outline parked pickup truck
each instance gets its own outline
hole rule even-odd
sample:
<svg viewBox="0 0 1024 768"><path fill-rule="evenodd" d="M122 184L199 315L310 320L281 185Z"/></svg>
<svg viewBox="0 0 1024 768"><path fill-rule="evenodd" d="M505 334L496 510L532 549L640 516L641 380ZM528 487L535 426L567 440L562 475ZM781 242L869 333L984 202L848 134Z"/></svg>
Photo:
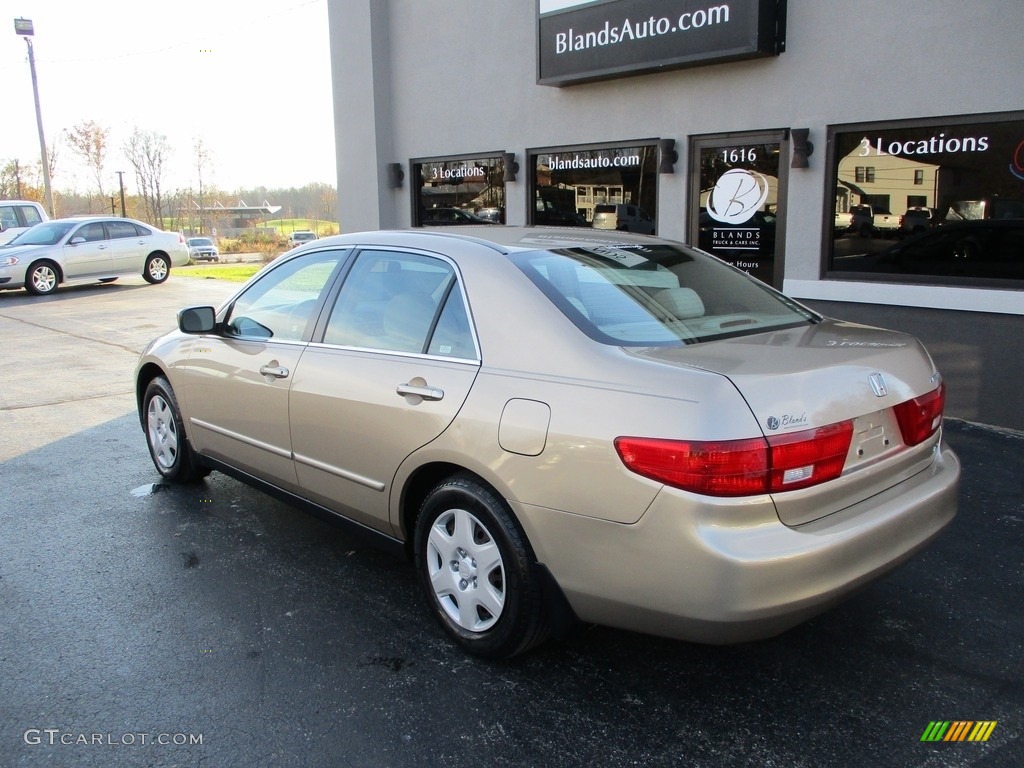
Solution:
<svg viewBox="0 0 1024 768"><path fill-rule="evenodd" d="M908 235L926 231L935 224L935 213L931 208L914 206L916 207L909 207L901 218L900 233L903 235Z"/></svg>
<svg viewBox="0 0 1024 768"><path fill-rule="evenodd" d="M850 230L865 236L894 235L900 231L900 217L887 212L875 211L871 205L860 204L852 206L850 210L851 216Z"/></svg>

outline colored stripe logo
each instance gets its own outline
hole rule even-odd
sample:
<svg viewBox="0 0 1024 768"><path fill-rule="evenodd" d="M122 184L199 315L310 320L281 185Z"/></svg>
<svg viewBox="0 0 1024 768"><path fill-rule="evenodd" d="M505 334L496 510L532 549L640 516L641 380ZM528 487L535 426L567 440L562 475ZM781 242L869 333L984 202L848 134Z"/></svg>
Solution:
<svg viewBox="0 0 1024 768"><path fill-rule="evenodd" d="M931 721L919 740L925 742L961 742L965 741L978 742L987 742L998 722L996 721Z"/></svg>

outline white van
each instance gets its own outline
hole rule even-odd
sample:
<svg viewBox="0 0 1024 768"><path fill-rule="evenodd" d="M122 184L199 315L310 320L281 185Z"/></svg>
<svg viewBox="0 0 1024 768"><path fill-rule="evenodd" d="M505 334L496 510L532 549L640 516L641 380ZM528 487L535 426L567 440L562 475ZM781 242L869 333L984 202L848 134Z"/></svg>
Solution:
<svg viewBox="0 0 1024 768"><path fill-rule="evenodd" d="M17 235L30 227L47 220L48 216L42 205L36 202L19 200L0 200L0 245L6 244Z"/></svg>
<svg viewBox="0 0 1024 768"><path fill-rule="evenodd" d="M654 222L644 210L636 206L628 204L597 204L594 209L593 228L626 231L643 234L653 235L655 230Z"/></svg>

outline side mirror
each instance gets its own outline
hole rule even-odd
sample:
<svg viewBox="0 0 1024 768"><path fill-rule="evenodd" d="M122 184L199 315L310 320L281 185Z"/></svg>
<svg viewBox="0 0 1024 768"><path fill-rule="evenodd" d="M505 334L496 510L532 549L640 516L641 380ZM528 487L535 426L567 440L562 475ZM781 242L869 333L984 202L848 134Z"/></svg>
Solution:
<svg viewBox="0 0 1024 768"><path fill-rule="evenodd" d="M212 333L216 326L216 312L213 306L202 306L182 309L177 315L179 330L184 333L193 334L201 334Z"/></svg>
<svg viewBox="0 0 1024 768"><path fill-rule="evenodd" d="M69 242L70 245L77 245L86 242L85 236L76 236L71 238Z"/></svg>

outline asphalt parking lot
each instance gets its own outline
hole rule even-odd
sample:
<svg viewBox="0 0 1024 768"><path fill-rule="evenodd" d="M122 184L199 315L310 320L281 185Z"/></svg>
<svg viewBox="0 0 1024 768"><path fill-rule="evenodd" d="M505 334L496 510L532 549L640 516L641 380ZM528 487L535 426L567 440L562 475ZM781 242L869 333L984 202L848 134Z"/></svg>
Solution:
<svg viewBox="0 0 1024 768"><path fill-rule="evenodd" d="M222 302L237 285L173 276L164 285L148 286L141 279L63 289L44 299L0 291L0 755L0 764L16 766L841 766L1024 766L1024 435L948 420L945 433L965 466L960 512L952 527L922 556L823 615L770 641L722 648L693 645L589 626L511 662L491 663L467 657L447 641L422 602L411 566L216 472L201 486L177 488L158 483L134 409L132 373L138 353L149 339L171 326L181 305ZM921 738L932 721L996 721L986 742L926 742Z"/></svg>

